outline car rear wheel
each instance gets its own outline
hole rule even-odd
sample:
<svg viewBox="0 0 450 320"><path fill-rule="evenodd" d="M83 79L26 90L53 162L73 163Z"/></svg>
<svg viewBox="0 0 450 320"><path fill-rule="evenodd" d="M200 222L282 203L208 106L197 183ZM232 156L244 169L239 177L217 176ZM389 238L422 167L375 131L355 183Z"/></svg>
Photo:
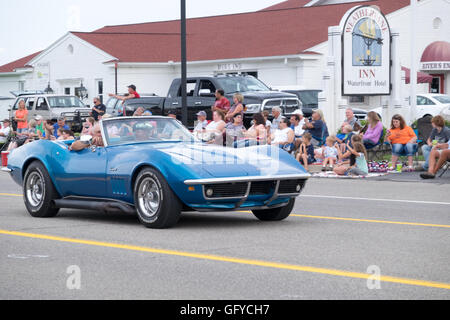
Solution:
<svg viewBox="0 0 450 320"><path fill-rule="evenodd" d="M280 221L286 219L291 213L295 204L295 198L292 198L286 206L277 208L260 210L252 210L253 214L260 220L265 221Z"/></svg>
<svg viewBox="0 0 450 320"><path fill-rule="evenodd" d="M176 195L175 195L162 175L156 170L152 168L144 168L138 175L134 187L134 197L135 205L139 220L145 227L159 229L172 227L178 222L182 206L180 201Z"/></svg>
<svg viewBox="0 0 450 320"><path fill-rule="evenodd" d="M39 162L35 161L27 168L24 179L23 186L23 194L25 205L31 216L42 218L52 217L56 216L60 209L54 206L53 200L58 199L59 196L45 167Z"/></svg>

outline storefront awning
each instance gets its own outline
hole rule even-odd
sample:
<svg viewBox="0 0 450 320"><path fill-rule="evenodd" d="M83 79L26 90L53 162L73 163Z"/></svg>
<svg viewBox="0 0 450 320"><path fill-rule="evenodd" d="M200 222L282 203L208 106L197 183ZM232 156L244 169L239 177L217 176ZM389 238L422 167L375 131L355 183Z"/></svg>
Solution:
<svg viewBox="0 0 450 320"><path fill-rule="evenodd" d="M422 72L417 72L417 83L431 83L433 79L434 78L430 75ZM411 77L410 73L411 73L409 68L403 67L402 66L402 71L405 71L406 75L406 84L409 84L410 82Z"/></svg>

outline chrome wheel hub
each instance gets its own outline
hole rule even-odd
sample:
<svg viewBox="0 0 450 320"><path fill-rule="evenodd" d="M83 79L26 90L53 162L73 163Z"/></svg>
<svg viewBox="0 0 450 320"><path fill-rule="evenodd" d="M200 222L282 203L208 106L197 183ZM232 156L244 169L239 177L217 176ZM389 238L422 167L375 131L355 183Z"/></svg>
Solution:
<svg viewBox="0 0 450 320"><path fill-rule="evenodd" d="M141 183L138 190L138 204L141 211L145 216L151 218L155 216L159 209L161 202L161 192L159 187L156 181L150 177L146 177Z"/></svg>
<svg viewBox="0 0 450 320"><path fill-rule="evenodd" d="M44 182L43 178L39 172L32 172L28 177L25 187L25 193L27 200L32 207L37 207L41 204L43 200L45 195L45 191Z"/></svg>

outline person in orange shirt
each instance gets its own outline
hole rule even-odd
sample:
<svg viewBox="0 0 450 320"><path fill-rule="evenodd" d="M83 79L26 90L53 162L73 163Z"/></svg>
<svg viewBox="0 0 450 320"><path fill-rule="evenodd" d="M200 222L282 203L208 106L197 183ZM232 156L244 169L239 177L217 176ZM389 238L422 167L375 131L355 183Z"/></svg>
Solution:
<svg viewBox="0 0 450 320"><path fill-rule="evenodd" d="M391 129L387 133L386 137L392 145L392 167L389 169L395 169L399 156L404 155L408 157L408 166L407 171L414 171L413 166L413 155L417 152L418 148L417 141L417 137L412 128L406 125L406 123L402 116L397 114L393 116L391 123Z"/></svg>
<svg viewBox="0 0 450 320"><path fill-rule="evenodd" d="M24 133L27 131L28 125L28 120L27 122L28 116L28 111L25 107L25 100L20 100L19 103L18 109L15 113L15 117L14 119L17 123L17 133L19 134Z"/></svg>

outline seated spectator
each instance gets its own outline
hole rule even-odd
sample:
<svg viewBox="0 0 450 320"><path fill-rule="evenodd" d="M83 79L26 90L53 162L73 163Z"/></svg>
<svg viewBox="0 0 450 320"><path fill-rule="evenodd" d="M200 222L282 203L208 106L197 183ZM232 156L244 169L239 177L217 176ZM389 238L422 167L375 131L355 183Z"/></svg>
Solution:
<svg viewBox="0 0 450 320"><path fill-rule="evenodd" d="M383 131L383 125L377 113L373 111L372 111L367 114L367 129L363 135L363 143L367 150L374 147L380 143L381 136Z"/></svg>
<svg viewBox="0 0 450 320"><path fill-rule="evenodd" d="M145 111L146 110L142 107L138 107L134 113L133 115L134 117L143 116Z"/></svg>
<svg viewBox="0 0 450 320"><path fill-rule="evenodd" d="M2 123L2 125L0 129L0 145L2 146L6 143L11 132L10 120L8 119L4 119Z"/></svg>
<svg viewBox="0 0 450 320"><path fill-rule="evenodd" d="M353 141L353 149L348 143L347 148L351 154L350 159L350 164L339 164L334 168L334 172L339 175L343 175L347 176L349 175L364 176L368 176L367 154L366 150L364 146L361 142L357 142Z"/></svg>
<svg viewBox="0 0 450 320"><path fill-rule="evenodd" d="M226 123L225 122L225 114L219 109L213 112L213 121L212 121L208 124L203 132L203 134L207 133L207 137L202 140L206 141L205 140L209 143L212 143L222 145L223 143L223 135L225 128Z"/></svg>
<svg viewBox="0 0 450 320"><path fill-rule="evenodd" d="M351 146L352 146L352 140L351 140L354 135L354 134L352 131L352 127L351 125L347 125L342 128L343 136L341 134L341 139L336 137L336 142L338 143L338 147L339 147L342 153L346 152L346 146L349 141Z"/></svg>
<svg viewBox="0 0 450 320"><path fill-rule="evenodd" d="M432 130L430 136L426 142L426 144L422 146L422 152L425 158L425 162L423 166L423 170L428 171L429 167L429 159L430 153L434 146L444 143L450 139L450 129L445 126L445 121L442 116L438 115L438 116L433 117L431 121L433 129Z"/></svg>
<svg viewBox="0 0 450 320"><path fill-rule="evenodd" d="M59 128L63 129L70 130L69 126L65 124L65 116L64 118L63 116L58 118L57 123L56 122L53 126L53 136L57 139L59 138L58 131Z"/></svg>
<svg viewBox="0 0 450 320"><path fill-rule="evenodd" d="M310 170L308 166L316 162L313 145L311 143L311 139L312 137L310 133L304 133L301 140L302 142L296 155L296 159L304 166L307 171Z"/></svg>
<svg viewBox="0 0 450 320"><path fill-rule="evenodd" d="M153 114L150 110L146 110L143 115L144 116L152 116Z"/></svg>
<svg viewBox="0 0 450 320"><path fill-rule="evenodd" d="M335 146L336 142L336 138L332 136L330 136L326 138L326 145L322 147L323 149L323 154L324 160L322 164L322 171L328 171L328 170L332 171L337 161L338 156L338 152L336 147ZM328 167L329 164L329 169Z"/></svg>
<svg viewBox="0 0 450 320"><path fill-rule="evenodd" d="M352 136L349 142L348 140L346 147L345 145L345 151L341 151L341 148L337 148L338 154L338 161L340 164L344 163L344 164L348 163L352 153L351 152L348 148L347 145L350 145L351 147L356 143L362 143L362 139L361 136L357 135L352 135Z"/></svg>
<svg viewBox="0 0 450 320"><path fill-rule="evenodd" d="M437 173L440 169L446 162L450 160L450 139L445 143L438 144L433 147L429 155L429 168L427 173L423 173L420 175L422 179L434 179Z"/></svg>
<svg viewBox="0 0 450 320"><path fill-rule="evenodd" d="M168 117L176 120L177 118L177 114L176 110L170 110L168 113L167 117L168 115Z"/></svg>
<svg viewBox="0 0 450 320"><path fill-rule="evenodd" d="M298 109L297 113L293 114L290 119L291 125L291 129L295 130L294 131L295 137L294 148L297 150L301 143L301 138L305 131L302 126L306 123L305 122L302 111Z"/></svg>
<svg viewBox="0 0 450 320"><path fill-rule="evenodd" d="M314 110L312 114L312 122L305 118L305 124L302 128L312 135L312 139L311 142L315 147L323 144L323 140L329 135L328 130L325 123L323 119L323 114L321 110Z"/></svg>
<svg viewBox="0 0 450 320"><path fill-rule="evenodd" d="M273 134L278 128L279 130L279 125L281 121L284 117L282 115L282 111L280 107L273 107L272 109L272 113L273 119L271 124L270 133Z"/></svg>
<svg viewBox="0 0 450 320"><path fill-rule="evenodd" d="M418 146L416 142L417 141L417 137L412 128L406 125L406 123L402 116L397 114L393 116L391 123L391 128L387 132L386 136L388 141L392 144L392 166L388 169L393 170L396 166L399 156L404 155L408 156L408 166L407 171L414 171L413 166L413 155L417 152Z"/></svg>
<svg viewBox="0 0 450 320"><path fill-rule="evenodd" d="M235 145L235 147L247 147L251 145L259 145L266 144L268 135L267 133L267 129L265 125L266 120L261 113L256 113L253 117L253 125L247 131L243 130L244 140L238 141Z"/></svg>
<svg viewBox="0 0 450 320"><path fill-rule="evenodd" d="M208 124L207 118L207 114L205 111L201 111L196 114L197 115L197 119L198 121L193 131L194 135L198 135L200 133L204 130L205 130Z"/></svg>
<svg viewBox="0 0 450 320"><path fill-rule="evenodd" d="M264 118L265 122L265 126L267 131L267 136L270 135L272 123L271 122L269 119L269 115L270 115L268 111L266 110L267 111L263 111L262 114Z"/></svg>
<svg viewBox="0 0 450 320"><path fill-rule="evenodd" d="M294 132L290 127L290 123L288 119L282 118L280 122L277 130L270 136L269 140L269 144L278 146L288 152L292 152L294 147L294 142L295 136Z"/></svg>
<svg viewBox="0 0 450 320"><path fill-rule="evenodd" d="M356 123L361 129L361 125L358 120L354 115L353 109L351 108L347 108L345 112L345 119L342 125L342 127L347 126L345 125L350 125L353 129L352 131L356 130L355 129L354 127ZM357 129L356 131L358 131Z"/></svg>
<svg viewBox="0 0 450 320"><path fill-rule="evenodd" d="M217 89L215 93L216 100L214 104L211 108L212 112L219 110L225 114L223 115L227 114L230 108L230 101L225 97L225 93L223 89Z"/></svg>
<svg viewBox="0 0 450 320"><path fill-rule="evenodd" d="M225 118L226 122L232 122L235 115L240 113L243 118L244 114L244 108L243 104L244 98L242 94L237 93L233 95L233 105L232 105L227 113Z"/></svg>
<svg viewBox="0 0 450 320"><path fill-rule="evenodd" d="M44 121L42 116L40 115L36 115L34 118L34 119L36 122L36 132L39 138L42 139L45 137Z"/></svg>
<svg viewBox="0 0 450 320"><path fill-rule="evenodd" d="M54 125L52 121L50 120L46 120L43 125L44 130L45 132L45 136L44 134L43 139L45 139L50 140L53 135L54 129Z"/></svg>
<svg viewBox="0 0 450 320"><path fill-rule="evenodd" d="M233 118L233 122L229 122L225 127L226 137L226 144L227 146L231 146L239 139L243 138L244 136L245 127L243 125L243 117L241 113L236 113Z"/></svg>

